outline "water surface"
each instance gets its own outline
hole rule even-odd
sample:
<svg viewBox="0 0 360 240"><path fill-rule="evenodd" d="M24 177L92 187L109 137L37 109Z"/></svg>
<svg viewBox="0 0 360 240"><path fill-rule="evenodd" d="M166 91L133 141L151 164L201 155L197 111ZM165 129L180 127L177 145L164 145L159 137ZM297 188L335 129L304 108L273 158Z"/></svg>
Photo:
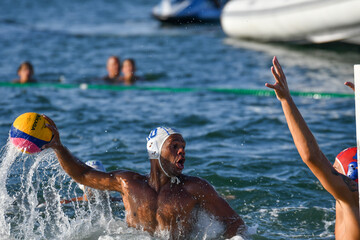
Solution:
<svg viewBox="0 0 360 240"><path fill-rule="evenodd" d="M334 239L335 202L301 161L288 131L280 105L276 98L200 91L192 92L167 92L139 89L123 91L45 88L17 88L1 87L0 132L0 146L6 146L10 125L19 114L32 111L47 114L57 123L63 143L81 160L102 160L107 170L126 169L145 174L149 172L145 138L153 127L163 125L172 126L182 131L187 143L187 158L184 173L207 179L242 217L250 229L249 239ZM273 81L270 70L272 56L277 55L282 63L292 90L346 93L352 93L342 82L353 80L353 65L360 62L359 47L337 44L301 46L247 42L229 39L223 33L219 25L198 25L162 26L150 17L151 8L157 1L136 0L132 1L40 1L4 0L0 5L0 81L7 82L17 77L16 70L21 61L30 60L34 65L36 78L39 82L56 83L61 79L66 83L89 83L106 74L105 64L108 56L117 54L122 60L130 56L137 61L138 74L148 79L136 85L184 88L234 88L265 89L264 82ZM46 151L36 157L19 156L11 149L3 148L2 152L0 177L7 183L0 188L0 223L3 236L16 239L142 239L151 237L146 233L126 227L122 203L107 203L99 205L76 204L61 207L56 200L46 208L36 208L36 204L46 200L73 197L82 193L77 186L61 169L51 151ZM354 98L339 98L319 99L295 97L295 101L318 141L321 148L331 162L343 148L355 145ZM202 223L204 228L210 225L206 216ZM211 233L202 236L211 238Z"/></svg>

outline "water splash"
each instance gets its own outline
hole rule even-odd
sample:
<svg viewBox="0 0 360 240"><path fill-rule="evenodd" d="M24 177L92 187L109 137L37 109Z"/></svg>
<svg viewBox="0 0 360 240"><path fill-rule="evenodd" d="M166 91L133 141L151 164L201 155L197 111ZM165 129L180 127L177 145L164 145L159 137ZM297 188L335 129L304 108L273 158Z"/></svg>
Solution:
<svg viewBox="0 0 360 240"><path fill-rule="evenodd" d="M109 195L107 192L94 191L94 196L92 200L88 202L72 202L68 204L60 204L61 199L70 199L83 194L77 185L61 168L52 151L48 150L36 155L27 155L20 152L7 142L5 147L1 150L0 181L5 184L0 185L0 239L81 239L103 235L108 229L108 224L114 217ZM120 206L119 211L123 211Z"/></svg>
<svg viewBox="0 0 360 240"><path fill-rule="evenodd" d="M0 238L3 239L10 238L10 224L6 222L5 216L7 211L13 202L13 199L7 194L6 185L7 184L0 184ZM6 183L8 172L13 160L10 156L14 156L17 151L13 148L9 149L9 144L6 144L1 150L0 155L1 153L0 176L0 182L2 183Z"/></svg>

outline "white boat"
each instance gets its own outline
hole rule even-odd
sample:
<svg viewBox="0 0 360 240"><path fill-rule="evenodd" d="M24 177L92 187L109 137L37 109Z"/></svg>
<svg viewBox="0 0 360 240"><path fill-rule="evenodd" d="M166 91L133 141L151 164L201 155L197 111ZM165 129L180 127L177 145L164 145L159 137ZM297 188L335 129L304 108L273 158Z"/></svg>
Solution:
<svg viewBox="0 0 360 240"><path fill-rule="evenodd" d="M232 0L227 3L223 9L221 16L221 24L224 32L231 37L237 38L252 39L264 41L281 41L302 42L321 43L337 41L343 41L351 43L360 44L360 0Z"/></svg>
<svg viewBox="0 0 360 240"><path fill-rule="evenodd" d="M181 24L184 23L197 23L216 22L220 22L220 17L221 11L227 0L161 0L161 2L154 7L152 11L152 15L158 20L165 23Z"/></svg>

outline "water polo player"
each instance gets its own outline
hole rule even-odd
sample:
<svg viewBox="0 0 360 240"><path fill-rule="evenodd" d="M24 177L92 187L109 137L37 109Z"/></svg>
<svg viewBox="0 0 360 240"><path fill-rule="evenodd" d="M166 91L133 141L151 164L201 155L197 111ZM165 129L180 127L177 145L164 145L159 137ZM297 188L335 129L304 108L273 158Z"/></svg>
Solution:
<svg viewBox="0 0 360 240"><path fill-rule="evenodd" d="M198 220L199 213L206 212L223 225L223 231L219 234L228 238L245 231L244 223L240 216L234 211L224 199L220 197L211 185L206 181L198 177L187 176L182 174L185 161L185 141L180 133L170 128L158 127L152 131L147 139L147 145L151 166L149 175L142 175L135 172L122 170L110 172L97 171L74 157L68 149L61 143L58 131L53 121L45 116L50 123L49 127L54 135L52 141L43 147L53 149L63 169L77 182L86 186L101 190L118 191L122 196L126 214L126 221L128 226L145 230L151 234L168 233L170 239L189 239L192 235L192 231Z"/></svg>
<svg viewBox="0 0 360 240"><path fill-rule="evenodd" d="M338 240L360 240L359 198L358 193L358 184L353 180L335 170L335 169L320 149L314 137L294 102L291 96L287 83L286 77L276 57L274 57L273 62L272 73L275 79L275 84L266 83L266 86L275 90L276 95L282 106L285 117L296 147L303 161L310 169L319 180L324 188L336 199L336 211L335 238ZM349 174L348 169L346 174Z"/></svg>

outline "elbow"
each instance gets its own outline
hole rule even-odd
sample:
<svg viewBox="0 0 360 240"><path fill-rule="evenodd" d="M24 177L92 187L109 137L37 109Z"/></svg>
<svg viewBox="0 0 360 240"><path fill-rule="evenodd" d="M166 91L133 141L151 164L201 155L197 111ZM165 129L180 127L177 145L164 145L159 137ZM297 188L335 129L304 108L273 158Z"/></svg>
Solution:
<svg viewBox="0 0 360 240"><path fill-rule="evenodd" d="M307 154L302 154L300 153L301 158L304 163L307 164L314 162L314 156L310 154L306 153Z"/></svg>
<svg viewBox="0 0 360 240"><path fill-rule="evenodd" d="M311 146L312 148L307 147L309 148L301 149L299 152L299 153L304 163L308 165L308 164L312 164L319 161L319 160L322 156L323 155L321 151L316 144L316 147L312 146Z"/></svg>
<svg viewBox="0 0 360 240"><path fill-rule="evenodd" d="M88 176L91 170L92 169L85 169L87 170L76 172L77 173L68 172L69 176L76 182L83 185L88 186L89 184L89 176Z"/></svg>

